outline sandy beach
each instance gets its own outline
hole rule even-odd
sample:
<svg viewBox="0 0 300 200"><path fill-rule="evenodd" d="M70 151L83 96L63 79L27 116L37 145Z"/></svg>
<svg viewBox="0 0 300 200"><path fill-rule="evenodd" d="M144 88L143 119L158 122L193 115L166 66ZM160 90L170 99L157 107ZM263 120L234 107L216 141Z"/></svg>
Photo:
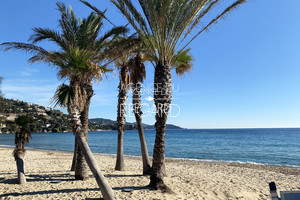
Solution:
<svg viewBox="0 0 300 200"><path fill-rule="evenodd" d="M268 183L274 180L277 184L278 190L300 190L300 170L291 168L260 165L229 163L220 163L189 161L171 159L167 159L166 166L168 175L165 179L166 184L170 187L173 193L162 193L158 191L152 190L146 187L149 182L149 176L142 176L142 163L140 158L136 157L126 157L125 162L127 170L122 172L114 170L115 160L115 156L101 155L95 155L101 169L119 199L189 199L212 200L260 200L269 199ZM5 148L0 148L0 199L98 199L102 197L101 193L92 175L88 181L74 181L74 172L69 171L73 154L30 150L26 150L25 163L25 171L27 179L27 183L21 186L16 183L16 165L12 153L13 149ZM123 192L127 188L133 188L134 192ZM61 180L61 183L51 183L51 180Z"/></svg>

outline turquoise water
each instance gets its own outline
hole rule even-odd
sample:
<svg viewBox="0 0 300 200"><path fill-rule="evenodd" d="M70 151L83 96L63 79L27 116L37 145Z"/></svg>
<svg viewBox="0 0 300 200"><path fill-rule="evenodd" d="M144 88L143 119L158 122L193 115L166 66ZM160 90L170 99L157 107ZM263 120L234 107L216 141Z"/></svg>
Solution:
<svg viewBox="0 0 300 200"><path fill-rule="evenodd" d="M166 157L214 161L243 162L292 166L300 168L300 129L296 128L292 129L212 129L182 130L166 130ZM71 133L33 133L29 144L26 144L27 148L50 150L69 151L73 151L74 146L74 135ZM117 149L117 131L102 131L100 132L89 132L89 146L94 153L115 154ZM124 140L124 155L140 156L140 145L137 130L125 131ZM155 130L144 130L150 156L152 155L155 137ZM13 146L14 138L14 134L0 134L0 146Z"/></svg>

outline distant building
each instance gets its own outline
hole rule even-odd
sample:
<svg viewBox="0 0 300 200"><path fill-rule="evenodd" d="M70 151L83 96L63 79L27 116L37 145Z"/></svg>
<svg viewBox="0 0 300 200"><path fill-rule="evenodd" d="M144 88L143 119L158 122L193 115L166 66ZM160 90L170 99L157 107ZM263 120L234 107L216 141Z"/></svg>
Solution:
<svg viewBox="0 0 300 200"><path fill-rule="evenodd" d="M8 121L15 121L15 119L16 119L18 115L16 114L8 114L7 116L6 114L5 120Z"/></svg>

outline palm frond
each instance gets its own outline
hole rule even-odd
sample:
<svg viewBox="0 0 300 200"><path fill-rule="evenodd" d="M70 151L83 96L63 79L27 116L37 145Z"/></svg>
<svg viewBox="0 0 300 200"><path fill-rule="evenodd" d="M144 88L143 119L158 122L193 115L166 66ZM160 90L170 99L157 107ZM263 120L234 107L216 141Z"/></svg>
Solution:
<svg viewBox="0 0 300 200"><path fill-rule="evenodd" d="M175 68L176 73L178 76L182 76L186 73L192 70L192 65L191 63L193 60L192 56L189 53L190 49L187 49L183 51L177 53L174 58L174 62L172 66L172 68Z"/></svg>
<svg viewBox="0 0 300 200"><path fill-rule="evenodd" d="M103 11L103 12L98 9L94 6L87 2L83 0L80 0L80 2L81 2L90 8L100 16L108 21L111 25L115 26L105 15L106 10Z"/></svg>
<svg viewBox="0 0 300 200"><path fill-rule="evenodd" d="M18 50L25 51L27 53L46 53L47 51L41 47L37 46L33 44L22 43L16 42L6 42L1 44L0 45L1 49L4 51L14 50Z"/></svg>
<svg viewBox="0 0 300 200"><path fill-rule="evenodd" d="M22 127L26 127L26 128L28 127L30 122L31 122L31 120L28 116L24 115L22 115L18 116L15 120L15 122L18 126Z"/></svg>
<svg viewBox="0 0 300 200"><path fill-rule="evenodd" d="M52 99L51 98L51 103L52 103L54 107L67 107L71 102L74 98L75 94L74 89L68 85L64 84L61 84L57 89Z"/></svg>
<svg viewBox="0 0 300 200"><path fill-rule="evenodd" d="M118 27L114 27L104 34L103 36L96 40L96 44L95 45L96 49L100 50L101 48L106 47L102 44L106 41L111 38L111 41L112 42L114 42L113 39L121 35L124 35L128 33L129 31L129 29L125 26L116 26ZM112 38L110 37L114 37Z"/></svg>
<svg viewBox="0 0 300 200"><path fill-rule="evenodd" d="M29 124L32 123L33 120L29 117L26 115L20 115L15 119L15 123L18 125L18 129L15 136L15 144L21 143L23 144L29 142L29 141L31 137L31 133L29 128Z"/></svg>
<svg viewBox="0 0 300 200"><path fill-rule="evenodd" d="M64 68L66 61L66 54L65 54L61 52L53 51L54 52L50 51L52 52L40 52L37 54L28 59L29 64L30 63L43 62L43 63L55 66L60 66L60 68Z"/></svg>
<svg viewBox="0 0 300 200"><path fill-rule="evenodd" d="M184 47L177 51L181 46L181 42L186 42L185 40L201 22L203 17L206 16L219 1L220 0L142 0L138 0L143 12L143 16L133 5L132 0L110 0L122 13L137 32L149 51L148 54L152 61L156 62L165 63L171 65L174 61L175 53L183 51L188 45L192 41L202 32L218 21L235 8L236 8L247 0L236 0L232 5L227 8L219 15L211 21L208 25L204 27L202 31L196 33L192 38Z"/></svg>
<svg viewBox="0 0 300 200"><path fill-rule="evenodd" d="M197 37L203 32L207 30L211 27L211 25L215 24L221 19L225 19L223 18L235 9L238 8L241 4L246 3L246 0L238 0L226 8L223 12L213 19L203 28L196 34L195 34L192 38L182 49L184 49Z"/></svg>
<svg viewBox="0 0 300 200"><path fill-rule="evenodd" d="M59 2L56 4L61 14L61 18L59 21L59 26L61 27L62 31L62 36L66 43L71 44L76 42L76 36L79 28L80 20L77 20L75 13L73 11L71 6L69 6L69 10L62 2ZM68 49L63 49L66 50Z"/></svg>
<svg viewBox="0 0 300 200"><path fill-rule="evenodd" d="M111 0L111 1L121 12L127 19L129 22L131 24L141 37L145 36L143 34L150 35L150 33L148 30L147 25L145 20L139 12L133 5L131 2L132 1L124 0Z"/></svg>
<svg viewBox="0 0 300 200"><path fill-rule="evenodd" d="M129 57L129 55L135 51L136 47L140 45L141 44L141 40L137 38L135 34L134 34L127 37L119 37L121 36L116 37L111 40L106 40L104 44L102 45L106 48L102 48L102 50L96 57L96 59L101 60L115 61L124 57Z"/></svg>
<svg viewBox="0 0 300 200"><path fill-rule="evenodd" d="M138 53L128 61L128 62L130 77L131 80L130 81L131 83L136 84L140 82L143 82L146 77L146 70L145 66L143 62L142 55Z"/></svg>
<svg viewBox="0 0 300 200"><path fill-rule="evenodd" d="M94 47L94 43L99 34L100 29L103 23L102 22L102 18L95 14L96 13L92 13L85 19L83 19L76 36L77 38L77 46L81 48L88 49L93 49Z"/></svg>

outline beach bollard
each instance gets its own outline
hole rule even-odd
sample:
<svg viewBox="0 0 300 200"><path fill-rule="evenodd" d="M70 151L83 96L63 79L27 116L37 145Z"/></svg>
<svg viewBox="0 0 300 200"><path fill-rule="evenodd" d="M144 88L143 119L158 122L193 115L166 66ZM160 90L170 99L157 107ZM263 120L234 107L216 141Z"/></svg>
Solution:
<svg viewBox="0 0 300 200"><path fill-rule="evenodd" d="M277 190L275 182L271 182L270 184L269 182L269 185L271 197L272 200L279 200L277 192Z"/></svg>

